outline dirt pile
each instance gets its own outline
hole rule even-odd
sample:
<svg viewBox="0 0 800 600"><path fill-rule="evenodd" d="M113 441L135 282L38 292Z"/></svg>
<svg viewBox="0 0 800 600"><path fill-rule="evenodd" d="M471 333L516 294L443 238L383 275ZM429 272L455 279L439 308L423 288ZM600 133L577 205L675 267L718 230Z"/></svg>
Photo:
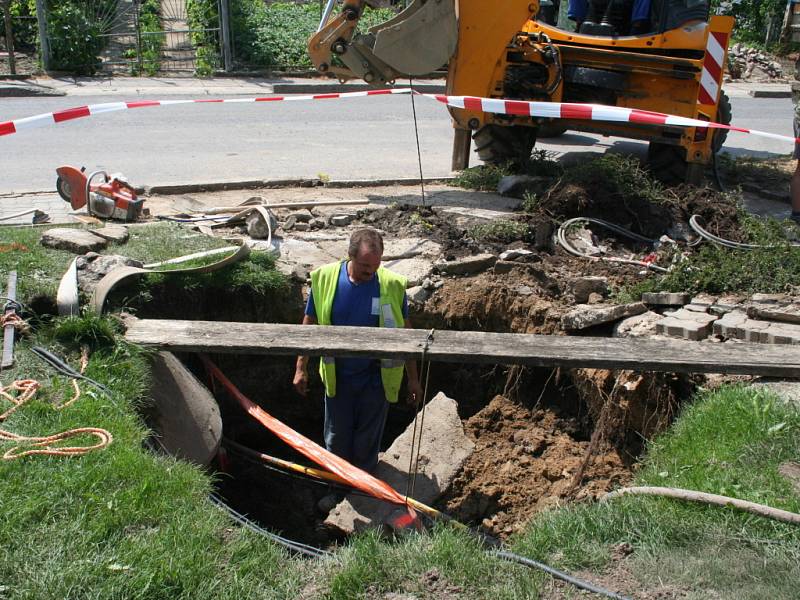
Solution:
<svg viewBox="0 0 800 600"><path fill-rule="evenodd" d="M502 396L496 396L489 405L465 422L465 430L476 446L475 451L441 502L443 509L462 522L479 523L491 534L504 537L520 530L533 515L545 508L567 500L571 491L571 479L582 464L589 442L581 435L578 421L573 418L563 418L551 409L529 409ZM576 499L595 498L631 479L630 471L616 449L608 448L599 451L585 473L583 483L576 494Z"/></svg>

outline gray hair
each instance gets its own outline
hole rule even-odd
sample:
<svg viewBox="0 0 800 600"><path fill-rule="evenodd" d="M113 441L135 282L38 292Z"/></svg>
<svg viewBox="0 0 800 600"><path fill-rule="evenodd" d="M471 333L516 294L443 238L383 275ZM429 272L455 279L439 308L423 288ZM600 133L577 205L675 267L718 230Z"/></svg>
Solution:
<svg viewBox="0 0 800 600"><path fill-rule="evenodd" d="M351 235L349 243L348 252L349 257L353 259L358 256L362 246L366 246L368 251L382 255L384 249L382 236L377 230L370 228L364 228L356 231Z"/></svg>

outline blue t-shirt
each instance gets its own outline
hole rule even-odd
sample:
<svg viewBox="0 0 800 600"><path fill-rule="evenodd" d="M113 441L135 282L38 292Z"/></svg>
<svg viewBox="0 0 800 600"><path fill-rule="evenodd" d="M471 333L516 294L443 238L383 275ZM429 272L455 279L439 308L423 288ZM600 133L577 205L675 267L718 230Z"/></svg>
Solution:
<svg viewBox="0 0 800 600"><path fill-rule="evenodd" d="M377 274L371 280L361 283L354 283L350 281L346 268L347 262L342 262L332 308L331 323L338 326L350 326L373 327L379 326L380 297L380 288ZM356 388L362 388L368 384L376 386L382 385L380 377L380 363L379 359L336 357L337 382ZM310 292L305 311L306 315L316 318L316 310L312 293ZM402 310L404 319L408 317L408 309L407 296L404 295Z"/></svg>

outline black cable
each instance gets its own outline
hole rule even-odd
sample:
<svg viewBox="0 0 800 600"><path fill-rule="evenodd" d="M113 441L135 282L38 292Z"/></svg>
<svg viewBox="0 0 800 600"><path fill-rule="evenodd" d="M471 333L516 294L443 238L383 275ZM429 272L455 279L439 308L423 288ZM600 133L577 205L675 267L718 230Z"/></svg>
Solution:
<svg viewBox="0 0 800 600"><path fill-rule="evenodd" d="M250 530L296 552L315 558L319 558L331 556L331 553L325 550L288 539L273 533L261 527L242 514L237 511L230 506L223 500L215 494L210 494L209 498L211 502L226 512L235 521Z"/></svg>
<svg viewBox="0 0 800 600"><path fill-rule="evenodd" d="M110 397L112 395L110 390L105 386L73 369L61 359L43 348L36 346L31 349L33 353L41 359L49 364L60 373L69 377L86 381Z"/></svg>
<svg viewBox="0 0 800 600"><path fill-rule="evenodd" d="M726 190L721 178L718 166L717 154L716 152L712 154L712 170L714 177L714 179L718 189L721 193L725 193Z"/></svg>
<svg viewBox="0 0 800 600"><path fill-rule="evenodd" d="M425 207L426 203L423 172L420 146L416 111L415 104L415 97L416 93L413 87L413 81L411 77L409 79L409 84L411 91L411 97L412 111L414 122L414 126L419 169L422 202L422 206Z"/></svg>
<svg viewBox="0 0 800 600"><path fill-rule="evenodd" d="M20 313L24 310L27 310L24 304L14 299L4 296L0 296L0 300L5 300L6 302L3 309L4 311L11 309L15 310L15 312Z"/></svg>
<svg viewBox="0 0 800 600"><path fill-rule="evenodd" d="M631 600L628 598L617 594L571 576L568 574L553 568L543 563L506 551L496 551L491 553L502 559L529 567L539 569L580 589L586 590L616 600Z"/></svg>

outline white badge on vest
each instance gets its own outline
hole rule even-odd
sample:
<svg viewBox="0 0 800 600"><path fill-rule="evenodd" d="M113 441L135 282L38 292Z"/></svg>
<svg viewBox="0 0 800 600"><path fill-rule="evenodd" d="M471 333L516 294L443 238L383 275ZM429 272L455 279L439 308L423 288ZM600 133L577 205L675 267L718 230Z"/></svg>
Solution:
<svg viewBox="0 0 800 600"><path fill-rule="evenodd" d="M380 313L380 298L378 297L373 297L372 300L371 311L371 315L374 316L378 316Z"/></svg>

